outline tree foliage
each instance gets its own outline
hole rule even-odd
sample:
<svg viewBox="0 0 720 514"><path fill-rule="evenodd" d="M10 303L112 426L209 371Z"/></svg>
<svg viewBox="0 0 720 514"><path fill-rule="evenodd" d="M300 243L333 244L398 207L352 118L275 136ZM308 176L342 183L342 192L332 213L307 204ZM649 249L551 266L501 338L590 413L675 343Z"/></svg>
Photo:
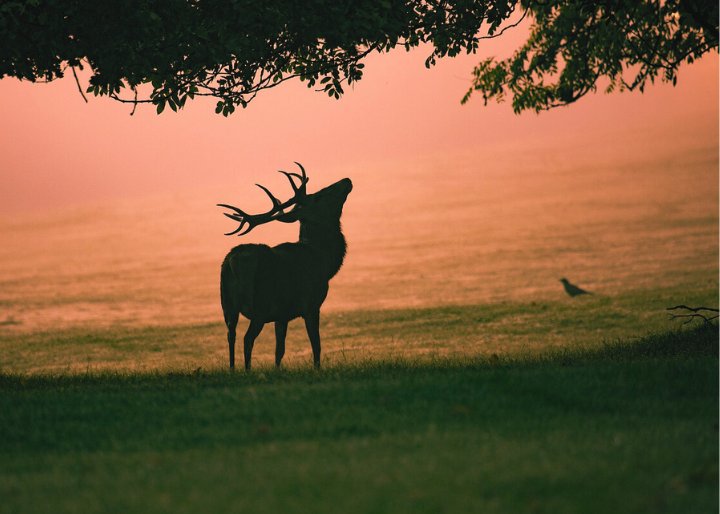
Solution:
<svg viewBox="0 0 720 514"><path fill-rule="evenodd" d="M384 52L399 46L409 49L426 42L433 46L425 66L432 66L438 58L476 52L482 38L499 36L514 11L527 13L533 22L530 39L510 60L484 60L473 72L473 90L480 91L486 101L512 95L515 110L546 108L573 101L594 88L602 75L610 78L610 87L640 88L660 74L664 80L675 80L678 65L717 47L717 5L701 1L670 1L587 2L580 0L517 1L513 0L288 0L122 0L95 2L65 0L3 0L0 4L0 75L33 81L51 81L82 69L90 70L86 93L108 96L122 102L155 104L158 114L168 107L175 111L197 95L217 97L216 112L227 116L239 106L245 107L259 92L295 78L337 100L347 85L363 77L363 58L372 52ZM638 73L630 83L623 78L628 67ZM545 84L545 76L558 76L556 83Z"/></svg>
<svg viewBox="0 0 720 514"><path fill-rule="evenodd" d="M217 111L227 115L252 100L258 92L295 77L337 99L343 94L343 84L350 84L362 77L362 58L372 51L386 51L399 45L409 48L430 41L434 46L433 58L475 50L481 23L493 31L508 17L515 3L511 1L485 2L462 0L439 2L403 0L263 0L115 0L109 3L59 0L19 0L0 3L0 74L31 80L54 80L77 67L88 66L92 73L88 92L135 103L135 93L142 84L152 85L148 99L161 112L167 106L174 110L183 106L188 98L203 95L218 97Z"/></svg>
<svg viewBox="0 0 720 514"><path fill-rule="evenodd" d="M554 0L545 2L523 1L523 7L533 20L529 39L510 58L497 62L492 58L483 61L474 70L473 85L462 100L467 101L474 91L480 91L486 103L491 99L501 101L508 95L512 96L513 109L517 112L529 109L538 111L571 103L599 87L597 83L604 79L607 93L617 89L640 90L657 79L675 84L679 66L684 62L691 63L709 51L718 47L718 0L647 0L628 1L610 0L600 1Z"/></svg>

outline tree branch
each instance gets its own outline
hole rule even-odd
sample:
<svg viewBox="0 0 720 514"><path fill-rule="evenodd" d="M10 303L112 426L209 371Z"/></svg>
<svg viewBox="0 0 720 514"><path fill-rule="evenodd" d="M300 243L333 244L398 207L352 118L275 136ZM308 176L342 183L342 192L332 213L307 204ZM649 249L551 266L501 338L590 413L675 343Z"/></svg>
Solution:
<svg viewBox="0 0 720 514"><path fill-rule="evenodd" d="M718 319L719 314L712 315L710 314L705 314L701 311L706 311L712 313L719 313L720 309L705 307L691 307L684 305L677 305L677 306L665 308L668 311L691 311L678 314L671 312L669 314L669 320L680 319L686 319L682 324L683 325L687 324L693 321L693 319L702 319L704 322L709 323L713 320Z"/></svg>
<svg viewBox="0 0 720 514"><path fill-rule="evenodd" d="M74 78L79 92L86 104L87 102L88 104L88 100L85 95L83 91L78 77L74 66L70 66L72 71L72 72Z"/></svg>
<svg viewBox="0 0 720 514"><path fill-rule="evenodd" d="M524 20L527 15L529 11L525 10L520 18L515 22L511 24L504 27L499 33L480 37L476 39L481 40L494 39L501 36L508 30L516 27ZM513 13L515 9L513 6Z"/></svg>

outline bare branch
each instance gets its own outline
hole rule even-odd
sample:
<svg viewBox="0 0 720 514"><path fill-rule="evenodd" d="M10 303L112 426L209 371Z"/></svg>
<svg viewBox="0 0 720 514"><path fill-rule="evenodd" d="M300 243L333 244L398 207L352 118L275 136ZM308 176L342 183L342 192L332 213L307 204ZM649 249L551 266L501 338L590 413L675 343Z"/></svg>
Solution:
<svg viewBox="0 0 720 514"><path fill-rule="evenodd" d="M79 92L86 104L87 102L88 104L88 100L85 95L83 91L78 77L74 66L70 66Z"/></svg>
<svg viewBox="0 0 720 514"><path fill-rule="evenodd" d="M691 307L684 305L677 305L677 306L665 308L667 311L686 311L680 313L669 312L669 320L680 319L684 319L682 325L685 325L691 322L695 319L702 319L704 322L709 323L719 317L719 314L712 315L710 314L705 314L701 311L706 311L710 313L720 313L719 309L701 306L699 307Z"/></svg>
<svg viewBox="0 0 720 514"><path fill-rule="evenodd" d="M678 305L673 307L669 307L665 310L672 310L683 309L691 311L696 313L703 310L713 312L720 312L720 310L715 308L703 307L695 307L695 308L684 305Z"/></svg>

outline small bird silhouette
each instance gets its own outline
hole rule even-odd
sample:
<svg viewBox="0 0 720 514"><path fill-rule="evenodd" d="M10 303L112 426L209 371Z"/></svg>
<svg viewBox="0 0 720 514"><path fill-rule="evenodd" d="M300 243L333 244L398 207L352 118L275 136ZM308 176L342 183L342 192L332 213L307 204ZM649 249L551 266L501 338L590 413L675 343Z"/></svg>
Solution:
<svg viewBox="0 0 720 514"><path fill-rule="evenodd" d="M560 281L562 283L565 290L568 295L572 297L585 294L592 294L592 293L581 288L571 283L565 278L561 278Z"/></svg>

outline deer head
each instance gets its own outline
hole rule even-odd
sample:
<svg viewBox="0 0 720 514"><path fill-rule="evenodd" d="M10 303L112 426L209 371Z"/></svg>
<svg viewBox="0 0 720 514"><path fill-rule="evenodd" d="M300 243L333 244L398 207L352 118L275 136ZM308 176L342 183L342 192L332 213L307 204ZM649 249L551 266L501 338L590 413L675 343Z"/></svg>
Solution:
<svg viewBox="0 0 720 514"><path fill-rule="evenodd" d="M224 235L245 235L257 226L274 221L289 223L300 221L301 223L326 225L334 220L339 221L344 203L352 188L352 182L347 177L313 194L308 194L306 187L309 180L303 166L299 163L295 162L300 169L300 173L288 172L282 170L278 171L286 176L293 190L293 196L283 203L268 189L260 184L255 184L266 193L272 203L272 207L267 212L256 214L249 214L234 206L226 204L218 204L218 206L230 209L233 213L224 213L225 216L239 223L238 228Z"/></svg>

